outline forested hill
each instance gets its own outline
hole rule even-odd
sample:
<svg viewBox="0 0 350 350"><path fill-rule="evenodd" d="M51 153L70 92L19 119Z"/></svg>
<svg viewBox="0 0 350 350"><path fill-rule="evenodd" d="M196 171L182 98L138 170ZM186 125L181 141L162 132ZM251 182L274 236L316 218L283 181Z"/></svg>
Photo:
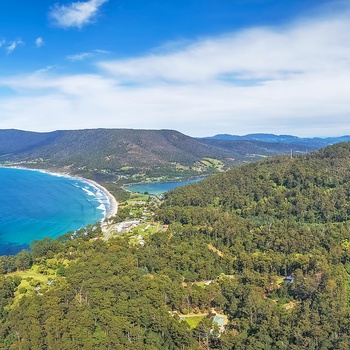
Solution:
<svg viewBox="0 0 350 350"><path fill-rule="evenodd" d="M105 173L111 173L122 168L135 168L136 172L162 168L175 169L176 165L191 166L205 157L224 159L228 157L228 153L217 147L205 144L193 138L172 130L143 130L121 129L88 129L82 130L57 131L46 133L38 133L15 130L0 130L0 161L19 162L37 167L63 169L73 172L82 173L86 171L97 171Z"/></svg>
<svg viewBox="0 0 350 350"><path fill-rule="evenodd" d="M319 148L320 145L309 144L263 142L255 140L237 140L196 139L173 130L144 130L122 129L88 129L84 130L70 130L41 133L16 130L0 130L0 164L16 163L28 167L65 171L83 176L114 181L121 175L128 176L138 173L146 174L151 177L156 177L160 175L169 175L186 177L214 173L247 161L255 160L267 156L284 153L290 153L291 149L294 153L305 152Z"/></svg>
<svg viewBox="0 0 350 350"><path fill-rule="evenodd" d="M121 129L87 129L85 130L78 130L56 131L48 133L37 133L14 130L0 130L0 153L3 159L27 159L44 158L60 165L74 162L78 165L86 165L88 159L92 164L119 167L125 165L138 165L153 162L157 165L167 161L191 163L205 156L223 156L222 151L206 145L190 137L173 130L143 130Z"/></svg>
<svg viewBox="0 0 350 350"><path fill-rule="evenodd" d="M279 156L246 165L212 177L187 187L180 188L168 194L169 199L166 204L184 207L189 206L218 206L230 211L242 217L269 218L284 220L295 220L299 222L318 223L347 221L350 217L350 207L348 203L350 196L350 143L340 143L309 154L289 156Z"/></svg>
<svg viewBox="0 0 350 350"><path fill-rule="evenodd" d="M228 151L238 160L254 160L261 159L261 156L270 156L280 154L294 154L307 153L316 150L325 146L325 145L318 143L299 143L277 142L253 140L245 140L243 139L237 140L209 138L199 139L205 143L222 149Z"/></svg>
<svg viewBox="0 0 350 350"><path fill-rule="evenodd" d="M170 226L184 241L199 237L211 245L222 258L221 270L224 274L233 273L236 284L227 282L218 282L225 300L224 309L232 322L230 330L222 335L218 343L212 343L213 348L224 349L348 349L350 342L349 320L350 310L350 204L350 143L341 143L310 154L295 157L279 156L240 167L168 193L164 204L157 216ZM287 275L289 282L284 281Z"/></svg>

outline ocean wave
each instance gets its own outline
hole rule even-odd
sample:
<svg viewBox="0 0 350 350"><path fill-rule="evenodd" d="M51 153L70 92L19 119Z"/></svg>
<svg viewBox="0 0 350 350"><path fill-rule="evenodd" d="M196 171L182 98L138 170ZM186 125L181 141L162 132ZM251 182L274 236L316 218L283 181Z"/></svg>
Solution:
<svg viewBox="0 0 350 350"><path fill-rule="evenodd" d="M87 188L85 187L81 187L82 190L90 196L92 196L96 197L95 193L91 191Z"/></svg>
<svg viewBox="0 0 350 350"><path fill-rule="evenodd" d="M110 199L107 193L93 183L87 180L80 180L81 183L85 185L81 187L89 196L94 196L94 197L99 204L100 205L96 208L100 210L101 210L103 214L103 219L102 217L101 222L105 219L108 211L111 205L110 200Z"/></svg>
<svg viewBox="0 0 350 350"><path fill-rule="evenodd" d="M105 205L101 203L97 208L97 209L102 211L103 215L103 219L100 221L102 222L106 216L107 210Z"/></svg>

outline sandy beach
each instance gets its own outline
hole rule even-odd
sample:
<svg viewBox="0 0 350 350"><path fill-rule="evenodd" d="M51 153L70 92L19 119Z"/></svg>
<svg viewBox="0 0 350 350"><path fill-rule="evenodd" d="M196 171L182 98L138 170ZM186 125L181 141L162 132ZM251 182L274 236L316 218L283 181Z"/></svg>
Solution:
<svg viewBox="0 0 350 350"><path fill-rule="evenodd" d="M97 187L98 188L105 194L108 199L109 203L107 210L105 219L113 216L117 214L118 208L118 203L113 195L104 187L98 183L96 181L80 177L78 178L89 183L93 186Z"/></svg>

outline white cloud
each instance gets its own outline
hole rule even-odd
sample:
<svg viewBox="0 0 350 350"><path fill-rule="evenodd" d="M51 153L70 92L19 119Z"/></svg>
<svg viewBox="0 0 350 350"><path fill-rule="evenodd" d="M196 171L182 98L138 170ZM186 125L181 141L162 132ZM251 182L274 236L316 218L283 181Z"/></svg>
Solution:
<svg viewBox="0 0 350 350"><path fill-rule="evenodd" d="M72 61L81 61L92 56L92 53L90 52L85 52L77 54L67 56L67 60L68 59Z"/></svg>
<svg viewBox="0 0 350 350"><path fill-rule="evenodd" d="M44 41L43 41L42 37L38 37L35 41L35 44L37 48L38 48L44 45Z"/></svg>
<svg viewBox="0 0 350 350"><path fill-rule="evenodd" d="M54 24L60 27L67 28L72 27L76 27L80 28L92 22L96 15L99 9L107 0L90 0L88 1L81 1L72 3L68 6L64 5L59 5L57 4L51 8L49 15Z"/></svg>
<svg viewBox="0 0 350 350"><path fill-rule="evenodd" d="M15 77L0 80L0 86L12 89L13 96L0 98L0 127L42 130L101 127L166 128L176 129L194 136L202 136L225 132L239 134L254 132L268 132L309 136L320 136L350 134L350 58L350 33L349 11L296 22L282 28L255 28L221 36L203 39L181 46L177 45L176 50L130 59L98 62L99 73L60 76L48 70L25 76Z"/></svg>
<svg viewBox="0 0 350 350"><path fill-rule="evenodd" d="M96 49L92 51L95 53L98 54L108 54L111 52L107 50Z"/></svg>
<svg viewBox="0 0 350 350"><path fill-rule="evenodd" d="M23 45L24 43L23 41L19 39L14 41L6 47L7 53L10 54L20 45Z"/></svg>
<svg viewBox="0 0 350 350"><path fill-rule="evenodd" d="M97 55L110 53L108 51L96 49L88 52L84 52L77 54L72 55L68 55L66 58L69 60L74 61L82 61L88 58L91 58L96 56Z"/></svg>
<svg viewBox="0 0 350 350"><path fill-rule="evenodd" d="M348 31L350 26L345 18L333 18L316 21L301 22L294 26L280 30L275 28L257 28L216 38L210 38L195 42L175 52L147 56L139 58L113 61L102 62L98 65L120 79L132 81L154 81L161 80L171 82L188 83L203 82L213 80L228 79L232 81L260 79L267 80L286 79L299 74L328 70L347 68L349 64L350 50L350 35Z"/></svg>
<svg viewBox="0 0 350 350"><path fill-rule="evenodd" d="M0 49L6 42L6 40L5 39L1 39L0 42Z"/></svg>

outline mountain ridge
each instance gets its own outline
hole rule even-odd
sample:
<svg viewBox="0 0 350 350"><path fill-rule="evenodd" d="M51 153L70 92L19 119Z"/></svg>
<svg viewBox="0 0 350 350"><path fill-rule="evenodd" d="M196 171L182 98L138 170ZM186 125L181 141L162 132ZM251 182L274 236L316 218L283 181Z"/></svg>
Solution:
<svg viewBox="0 0 350 350"><path fill-rule="evenodd" d="M219 134L212 136L201 138L204 139L229 140L251 140L267 142L290 143L313 143L325 146L341 142L346 142L350 141L350 135L345 135L337 137L306 137L306 138L290 135L279 135L267 133L251 133L253 134L241 135Z"/></svg>
<svg viewBox="0 0 350 350"><path fill-rule="evenodd" d="M97 129L63 130L43 133L29 132L10 129L12 130L0 130L0 160L3 164L10 163L19 163L24 166L63 170L75 173L83 173L87 170L107 173L116 171L122 168L134 168L138 171L151 171L157 168L172 169L176 168L176 164L183 166L190 167L203 158L208 157L222 159L229 156L229 153L222 149L204 143L174 130L147 130L125 129Z"/></svg>
<svg viewBox="0 0 350 350"><path fill-rule="evenodd" d="M104 129L59 130L48 132L38 132L9 129L0 130L0 164L5 165L18 165L26 167L66 172L98 180L102 178L109 181L114 181L121 176L132 176L137 173L143 174L147 177L172 176L172 178L207 175L233 167L242 163L257 160L263 157L279 154L304 153L312 151L324 146L318 139L314 142L299 142L297 137L289 136L296 142L267 142L268 134L261 134L265 141L254 139L250 140L242 139L236 140L221 138L217 136L210 138L194 138L174 130ZM258 134L252 134L256 139Z"/></svg>

